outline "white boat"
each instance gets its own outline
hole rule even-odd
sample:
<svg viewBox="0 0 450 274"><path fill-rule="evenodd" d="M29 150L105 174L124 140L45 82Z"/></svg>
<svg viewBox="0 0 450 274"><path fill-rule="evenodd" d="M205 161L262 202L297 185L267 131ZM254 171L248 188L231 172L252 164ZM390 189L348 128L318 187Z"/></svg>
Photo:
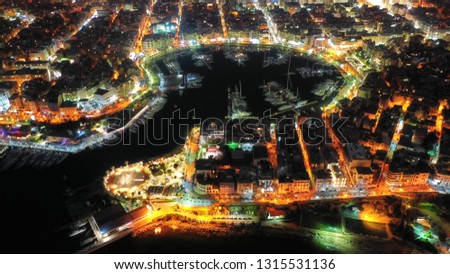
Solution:
<svg viewBox="0 0 450 274"><path fill-rule="evenodd" d="M87 227L85 226L82 227L78 229L72 230L68 235L68 237L73 237L80 234L85 231L86 231Z"/></svg>
<svg viewBox="0 0 450 274"><path fill-rule="evenodd" d="M240 80L239 82L239 90L237 86L235 86L235 91L230 93L230 89L228 89L229 95L230 96L229 101L230 99L229 104L231 104L231 111L230 115L232 119L237 119L247 117L251 115L251 113L247 111L248 105L247 107L246 97L242 95L242 86Z"/></svg>
<svg viewBox="0 0 450 274"><path fill-rule="evenodd" d="M303 100L298 102L297 103L295 106L295 108L300 108L308 104L308 101L307 100Z"/></svg>
<svg viewBox="0 0 450 274"><path fill-rule="evenodd" d="M288 104L284 105L283 105L278 108L279 111L283 111L285 110L292 109L293 107L292 105Z"/></svg>
<svg viewBox="0 0 450 274"><path fill-rule="evenodd" d="M9 147L5 146L0 146L0 159L1 159L6 156L7 153L9 149Z"/></svg>
<svg viewBox="0 0 450 274"><path fill-rule="evenodd" d="M88 222L86 218L85 220L80 220L76 222L75 222L71 225L71 229L72 228L76 229L84 226L87 225Z"/></svg>

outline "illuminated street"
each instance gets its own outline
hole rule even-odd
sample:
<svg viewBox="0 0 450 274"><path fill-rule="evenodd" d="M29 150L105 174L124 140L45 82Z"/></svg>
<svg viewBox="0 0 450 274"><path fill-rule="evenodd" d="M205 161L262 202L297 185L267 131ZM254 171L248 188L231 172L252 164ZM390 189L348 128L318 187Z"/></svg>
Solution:
<svg viewBox="0 0 450 274"><path fill-rule="evenodd" d="M204 238L253 235L292 235L305 239L317 249L309 253L380 253L384 242L388 253L448 253L450 244L447 218L450 187L450 105L448 4L440 0L415 2L349 1L188 1L110 0L79 1L23 0L0 3L0 176L6 187L7 222L12 224L12 238L19 238L25 252L39 251L45 242L52 243L53 252L103 253L128 240L193 235ZM20 216L30 207L30 221ZM28 232L30 222L38 228L34 234ZM33 237L42 244L33 244Z"/></svg>

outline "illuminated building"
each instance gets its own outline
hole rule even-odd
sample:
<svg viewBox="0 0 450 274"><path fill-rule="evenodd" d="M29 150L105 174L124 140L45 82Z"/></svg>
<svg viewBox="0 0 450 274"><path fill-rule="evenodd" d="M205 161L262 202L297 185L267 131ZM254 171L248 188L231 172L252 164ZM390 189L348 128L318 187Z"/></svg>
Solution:
<svg viewBox="0 0 450 274"><path fill-rule="evenodd" d="M391 166L388 172L386 180L386 184L389 186L394 187L417 186L424 186L428 185L429 172L422 170L418 167L414 168L410 166L401 167Z"/></svg>
<svg viewBox="0 0 450 274"><path fill-rule="evenodd" d="M205 154L205 158L209 158L218 159L221 154L219 146L208 146L206 151Z"/></svg>
<svg viewBox="0 0 450 274"><path fill-rule="evenodd" d="M98 102L103 105L108 105L114 103L118 98L117 93L112 90L98 89L97 90L94 94L94 99Z"/></svg>
<svg viewBox="0 0 450 274"><path fill-rule="evenodd" d="M1 74L0 75L0 80L9 81L25 82L34 79L41 78L48 81L50 80L50 75L48 74L48 70L42 69L30 69L26 68L24 69L16 70L12 70L6 71Z"/></svg>
<svg viewBox="0 0 450 274"><path fill-rule="evenodd" d="M0 113L7 111L9 109L11 105L9 101L9 93L8 93L5 91L0 91Z"/></svg>
<svg viewBox="0 0 450 274"><path fill-rule="evenodd" d="M351 174L352 172L354 183L355 181L356 186L367 187L373 187L377 186L374 183L374 174L371 168L367 167L356 167L352 169L351 170Z"/></svg>
<svg viewBox="0 0 450 274"><path fill-rule="evenodd" d="M107 237L131 227L134 222L141 220L146 217L151 212L148 206L142 206L133 210L127 213L120 204L115 204L93 215L93 222L95 230L100 232L102 237Z"/></svg>
<svg viewBox="0 0 450 274"><path fill-rule="evenodd" d="M292 177L280 176L278 179L278 185L277 192L280 193L290 193L309 192L311 183L306 173L303 175L296 175Z"/></svg>
<svg viewBox="0 0 450 274"><path fill-rule="evenodd" d="M337 190L339 190L346 187L347 185L347 179L340 167L339 164L330 164L332 165L328 165L328 169L331 171L332 183L331 185L327 186L328 189Z"/></svg>
<svg viewBox="0 0 450 274"><path fill-rule="evenodd" d="M284 219L285 215L285 211L271 207L268 207L267 210L267 219L271 220L272 219Z"/></svg>
<svg viewBox="0 0 450 274"><path fill-rule="evenodd" d="M62 102L59 107L60 109L60 114L67 117L74 116L78 114L79 114L79 112L77 108L77 104L75 102L69 101L64 101L66 102Z"/></svg>
<svg viewBox="0 0 450 274"><path fill-rule="evenodd" d="M11 105L10 101L10 97L15 93L17 92L17 83L13 82L0 82L0 112L4 112L8 110L9 109Z"/></svg>
<svg viewBox="0 0 450 274"><path fill-rule="evenodd" d="M315 173L315 186L317 191L323 192L329 190L334 190L333 184L334 186L333 177L331 176L331 172L328 170L321 170Z"/></svg>
<svg viewBox="0 0 450 274"><path fill-rule="evenodd" d="M445 188L450 188L450 167L448 168L440 167L442 168L438 168L434 179L434 182L438 185Z"/></svg>
<svg viewBox="0 0 450 274"><path fill-rule="evenodd" d="M162 51L173 45L175 41L173 35L167 35L154 34L150 35L145 35L142 41L142 48L144 52L151 52L156 50L158 51Z"/></svg>
<svg viewBox="0 0 450 274"><path fill-rule="evenodd" d="M271 163L267 161L260 161L257 166L257 172L258 186L261 187L267 191L273 191L273 187L274 177L273 169Z"/></svg>
<svg viewBox="0 0 450 274"><path fill-rule="evenodd" d="M9 101L11 105L11 108L15 110L20 110L24 108L24 104L22 99L19 93L15 93L10 96Z"/></svg>
<svg viewBox="0 0 450 274"><path fill-rule="evenodd" d="M216 184L213 181L209 180L203 180L203 178L199 177L201 178L197 178L194 182L194 189L195 193L202 195L217 194L219 193L219 191Z"/></svg>
<svg viewBox="0 0 450 274"><path fill-rule="evenodd" d="M216 162L211 159L198 159L195 164L195 179L193 185L194 191L199 194L202 195L210 194L214 194L218 191L217 186L215 186L217 174L216 167Z"/></svg>
<svg viewBox="0 0 450 274"><path fill-rule="evenodd" d="M225 132L224 131L224 126L222 121L214 119L215 120L206 120L202 125L200 140L200 143L205 144L217 144L223 141Z"/></svg>
<svg viewBox="0 0 450 274"><path fill-rule="evenodd" d="M344 148L345 148L345 152L344 157L348 168L351 168L359 166L360 167L370 167L371 163L371 159L370 155L367 151L366 147L363 146L359 144L346 144Z"/></svg>
<svg viewBox="0 0 450 274"><path fill-rule="evenodd" d="M254 182L252 181L248 178L243 177L239 177L237 181L237 188L236 192L240 194L253 194L254 188Z"/></svg>
<svg viewBox="0 0 450 274"><path fill-rule="evenodd" d="M224 170L219 170L218 173L219 193L222 195L233 194L235 191L235 184L236 174L234 169L228 169Z"/></svg>

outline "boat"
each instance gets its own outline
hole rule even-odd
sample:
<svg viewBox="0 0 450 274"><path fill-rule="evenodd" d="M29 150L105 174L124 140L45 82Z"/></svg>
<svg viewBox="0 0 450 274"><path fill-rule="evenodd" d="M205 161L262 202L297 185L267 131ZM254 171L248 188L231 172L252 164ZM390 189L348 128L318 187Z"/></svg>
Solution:
<svg viewBox="0 0 450 274"><path fill-rule="evenodd" d="M289 104L286 104L281 106L277 109L280 111L283 111L291 109L293 109L293 106Z"/></svg>
<svg viewBox="0 0 450 274"><path fill-rule="evenodd" d="M86 231L87 227L86 226L82 226L84 227L81 227L77 229L75 229L69 232L68 237L73 237L82 233L85 231Z"/></svg>
<svg viewBox="0 0 450 274"><path fill-rule="evenodd" d="M240 80L239 82L239 89L236 85L235 87L235 91L231 92L230 88L228 88L229 98L229 116L233 119L237 119L247 117L251 115L251 113L247 111L248 108L245 96L242 96L242 85Z"/></svg>
<svg viewBox="0 0 450 274"><path fill-rule="evenodd" d="M279 65L284 64L288 61L287 56L287 54L284 54L278 53L276 58L275 58L273 62L275 65Z"/></svg>
<svg viewBox="0 0 450 274"><path fill-rule="evenodd" d="M15 170L19 169L26 165L28 161L31 157L34 154L31 151L27 150L25 150L24 154L22 154L20 159L16 164L14 167Z"/></svg>
<svg viewBox="0 0 450 274"><path fill-rule="evenodd" d="M295 106L295 108L300 108L307 105L308 103L308 101L307 100L303 100L298 102L297 103Z"/></svg>
<svg viewBox="0 0 450 274"><path fill-rule="evenodd" d="M192 59L195 60L194 65L197 67L206 67L211 70L212 69L211 65L213 62L213 58L211 53L204 53L199 52L192 54Z"/></svg>
<svg viewBox="0 0 450 274"><path fill-rule="evenodd" d="M61 153L55 164L55 165L59 165L60 164L67 158L68 154L66 153Z"/></svg>
<svg viewBox="0 0 450 274"><path fill-rule="evenodd" d="M268 57L266 57L266 52L264 52L264 56L263 63L262 67L264 68L268 67L273 64L274 58L270 56Z"/></svg>
<svg viewBox="0 0 450 274"><path fill-rule="evenodd" d="M291 59L290 57L288 68L286 75L287 75L286 84L286 88L283 88L282 85L274 81L271 81L266 84L264 83L261 87L263 90L266 101L270 103L274 106L281 108L282 105L286 105L291 108L293 103L298 100L298 95L293 94L289 87L292 86L291 79L291 75L294 74L290 71ZM298 94L298 89L297 92Z"/></svg>
<svg viewBox="0 0 450 274"><path fill-rule="evenodd" d="M82 247L90 243L96 243L97 241L96 237L94 236L92 237L90 237L85 239L81 241L80 242L80 247Z"/></svg>
<svg viewBox="0 0 450 274"><path fill-rule="evenodd" d="M85 220L80 220L76 222L72 223L71 228L76 229L84 226L87 225L88 221L87 219L83 219Z"/></svg>
<svg viewBox="0 0 450 274"><path fill-rule="evenodd" d="M0 159L1 159L6 156L7 152L8 154L9 147L7 146L0 146Z"/></svg>
<svg viewBox="0 0 450 274"><path fill-rule="evenodd" d="M227 52L225 52L225 58L237 62L239 66L244 66L246 61L250 60L249 59L248 55L244 52L236 51L238 52L229 51Z"/></svg>
<svg viewBox="0 0 450 274"><path fill-rule="evenodd" d="M329 95L333 90L333 88L336 84L335 81L328 79L326 81L315 85L314 89L311 92L315 95L321 97L325 97Z"/></svg>
<svg viewBox="0 0 450 274"><path fill-rule="evenodd" d="M202 84L203 77L197 74L193 73L188 73L185 78L187 84L186 84L188 88L199 88L203 85Z"/></svg>

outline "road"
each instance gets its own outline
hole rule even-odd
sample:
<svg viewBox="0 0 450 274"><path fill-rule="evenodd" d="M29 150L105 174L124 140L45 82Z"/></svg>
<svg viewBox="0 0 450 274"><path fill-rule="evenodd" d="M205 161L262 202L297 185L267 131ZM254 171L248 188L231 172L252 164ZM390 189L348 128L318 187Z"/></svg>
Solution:
<svg viewBox="0 0 450 274"><path fill-rule="evenodd" d="M267 9L263 7L260 7L258 3L255 3L255 8L261 11L264 15L265 21L267 22L268 28L272 38L273 43L276 44L280 43L281 41L281 40L278 34L277 27L269 13Z"/></svg>
<svg viewBox="0 0 450 274"><path fill-rule="evenodd" d="M89 223L97 239L96 243L78 251L79 254L94 252L108 245L129 235L133 232L155 221L156 220L169 215L175 215L190 219L199 222L206 223L214 221L214 222L235 223L251 223L258 222L260 218L250 215L197 215L188 212L178 211L172 209L177 203L173 201L172 203L158 204L158 211L150 210L147 216L128 225L121 230L111 235L105 237L101 234L92 217L89 219Z"/></svg>

